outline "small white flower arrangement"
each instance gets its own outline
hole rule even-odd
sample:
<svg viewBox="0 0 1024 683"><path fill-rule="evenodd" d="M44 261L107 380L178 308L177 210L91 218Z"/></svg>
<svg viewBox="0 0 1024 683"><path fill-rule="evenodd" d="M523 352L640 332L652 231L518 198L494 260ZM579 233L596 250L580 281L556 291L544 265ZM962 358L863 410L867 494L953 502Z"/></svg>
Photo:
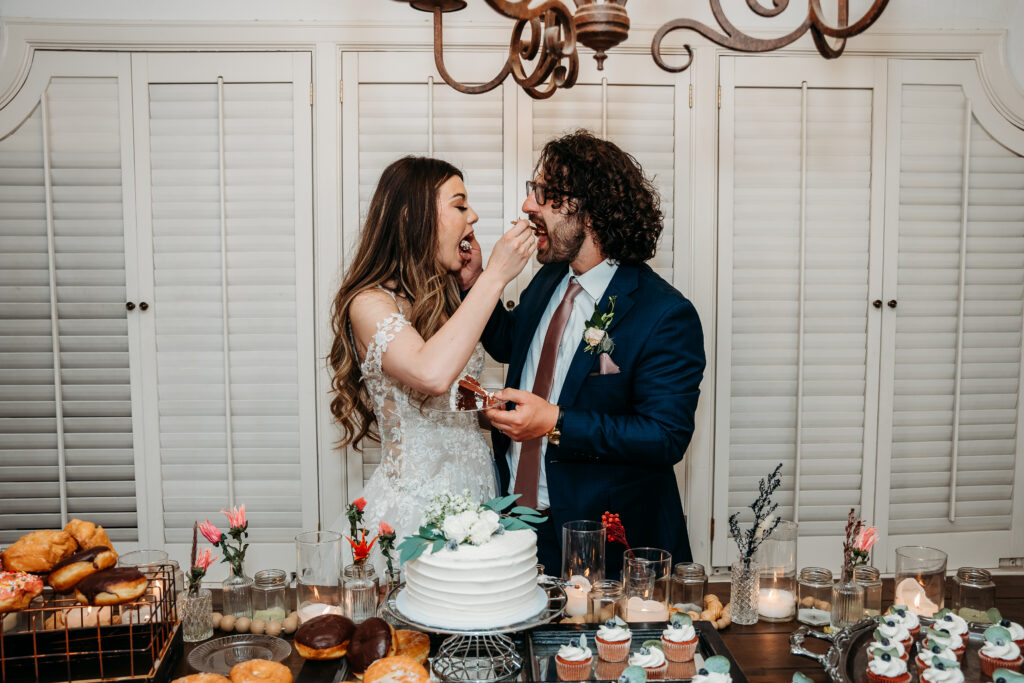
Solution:
<svg viewBox="0 0 1024 683"><path fill-rule="evenodd" d="M583 340L586 344L584 351L590 353L598 352L611 354L615 347L614 341L607 332L607 328L610 324L614 316L614 308L617 296L610 296L608 302L608 310L604 314L599 310L599 303L595 305L594 313L591 318L586 324L583 335Z"/></svg>
<svg viewBox="0 0 1024 683"><path fill-rule="evenodd" d="M493 535L516 529L531 529L530 523L539 523L545 521L534 509L523 506L516 506L503 515L501 511L513 504L520 494L499 497L482 504L477 504L466 490L462 496L446 493L435 496L425 510L424 521L417 534L405 537L399 547L400 561L404 563L416 558L430 545L432 553L447 548L453 551L463 544L482 545L488 542Z"/></svg>

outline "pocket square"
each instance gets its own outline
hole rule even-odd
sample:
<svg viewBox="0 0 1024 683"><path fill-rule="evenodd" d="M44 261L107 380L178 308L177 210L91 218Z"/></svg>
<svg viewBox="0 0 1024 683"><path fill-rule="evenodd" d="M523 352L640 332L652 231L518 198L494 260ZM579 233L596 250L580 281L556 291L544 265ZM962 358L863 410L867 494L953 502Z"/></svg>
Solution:
<svg viewBox="0 0 1024 683"><path fill-rule="evenodd" d="M604 352L599 355L599 375L608 375L620 373L620 368L611 358L607 352Z"/></svg>

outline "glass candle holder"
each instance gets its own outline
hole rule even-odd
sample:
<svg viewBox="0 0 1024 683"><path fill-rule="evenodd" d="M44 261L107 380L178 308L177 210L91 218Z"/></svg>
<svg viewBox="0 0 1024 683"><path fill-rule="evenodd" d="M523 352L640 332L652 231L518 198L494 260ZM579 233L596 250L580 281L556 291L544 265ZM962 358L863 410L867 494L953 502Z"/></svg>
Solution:
<svg viewBox="0 0 1024 683"><path fill-rule="evenodd" d="M804 567L800 572L797 582L797 591L798 603L797 620L802 623L813 626L823 626L829 624L831 613L831 599L833 584L833 575L829 569L820 567Z"/></svg>
<svg viewBox="0 0 1024 683"><path fill-rule="evenodd" d="M676 564L672 579L672 588L671 603L675 608L685 611L694 611L699 614L703 609L703 598L707 587L708 579L703 565L693 562Z"/></svg>
<svg viewBox="0 0 1024 683"><path fill-rule="evenodd" d="M605 579L605 560L607 532L601 522L579 520L564 523L562 530L562 579L569 580L575 576L584 577L590 584Z"/></svg>
<svg viewBox="0 0 1024 683"><path fill-rule="evenodd" d="M758 614L760 619L771 622L789 622L796 616L796 587L798 526L796 522L782 521L761 544L757 551L756 560L759 566L759 587Z"/></svg>
<svg viewBox="0 0 1024 683"><path fill-rule="evenodd" d="M358 624L377 614L379 595L379 580L374 567L367 562L350 564L345 567L343 573L343 586L345 613L352 621Z"/></svg>
<svg viewBox="0 0 1024 683"><path fill-rule="evenodd" d="M178 616L181 622L184 642L198 642L213 636L212 609L212 592L208 589L200 589L195 596L187 592L179 593L177 602Z"/></svg>
<svg viewBox="0 0 1024 683"><path fill-rule="evenodd" d="M989 617L985 612L995 606L995 585L992 580L991 573L984 569L969 567L962 567L957 570L952 583L950 608L961 617L969 621L985 623L989 621Z"/></svg>
<svg viewBox="0 0 1024 683"><path fill-rule="evenodd" d="M870 617L878 616L881 612L882 592L882 581L880 577L880 572L877 568L865 565L854 568L853 573L853 580L864 588L864 606L865 616Z"/></svg>
<svg viewBox="0 0 1024 683"><path fill-rule="evenodd" d="M342 614L342 595L340 582L342 570L342 535L332 531L311 531L296 535L297 571L296 607L300 624L316 616L329 613Z"/></svg>
<svg viewBox="0 0 1024 683"><path fill-rule="evenodd" d="M918 616L932 617L936 612L943 608L945 588L945 578L947 554L941 550L924 546L901 546L896 549L896 558L894 604L905 605Z"/></svg>
<svg viewBox="0 0 1024 683"><path fill-rule="evenodd" d="M184 575L176 561L171 559L166 551L155 549L141 549L118 556L117 567L135 567L148 578L152 587L140 600L150 604L131 609L125 609L134 613L126 614L125 621L131 623L145 623L154 618L159 619L162 608L169 608L176 602L176 597L184 592Z"/></svg>
<svg viewBox="0 0 1024 683"><path fill-rule="evenodd" d="M665 550L654 548L633 548L625 552L623 558L623 574L626 605L624 619L629 622L647 622L664 621L668 619L671 582L671 554Z"/></svg>
<svg viewBox="0 0 1024 683"><path fill-rule="evenodd" d="M624 594L623 584L619 581L609 580L594 582L589 595L589 608L586 619L587 623L603 623L617 616L619 612L619 606Z"/></svg>
<svg viewBox="0 0 1024 683"><path fill-rule="evenodd" d="M257 572L254 577L253 598L253 618L268 621L283 621L287 615L286 596L286 590L287 576L285 571L280 569L268 569Z"/></svg>

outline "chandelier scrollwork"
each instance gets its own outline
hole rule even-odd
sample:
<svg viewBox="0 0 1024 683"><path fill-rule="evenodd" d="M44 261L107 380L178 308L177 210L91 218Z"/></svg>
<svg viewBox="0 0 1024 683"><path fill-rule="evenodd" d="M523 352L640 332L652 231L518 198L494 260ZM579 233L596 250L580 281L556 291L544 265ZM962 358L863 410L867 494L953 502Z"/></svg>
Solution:
<svg viewBox="0 0 1024 683"><path fill-rule="evenodd" d="M836 26L832 26L824 19L820 0L808 0L808 13L803 22L789 34L773 39L761 39L745 34L729 21L722 9L720 0L709 0L713 16L723 32L718 31L707 25L691 19L678 19L670 21L660 27L653 38L651 50L653 58L660 68L670 72L680 72L692 65L693 51L689 44L684 45L687 55L686 62L678 66L673 66L666 63L661 54L662 43L667 35L678 30L692 30L721 46L744 52L765 52L777 49L793 43L809 30L819 53L828 60L841 56L845 48L846 39L860 34L872 25L881 15L889 0L874 0L863 16L853 24L849 24L849 0L837 0ZM788 8L789 0L771 0L772 6L767 8L758 0L745 0L748 8L761 17L770 18L776 17ZM837 39L834 46L829 44L828 38Z"/></svg>

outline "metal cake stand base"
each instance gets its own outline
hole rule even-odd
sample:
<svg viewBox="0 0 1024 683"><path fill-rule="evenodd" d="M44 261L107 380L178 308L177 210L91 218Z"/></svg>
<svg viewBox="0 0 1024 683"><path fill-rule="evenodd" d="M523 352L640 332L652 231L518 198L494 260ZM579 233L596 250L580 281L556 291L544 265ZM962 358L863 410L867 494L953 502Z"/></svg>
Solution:
<svg viewBox="0 0 1024 683"><path fill-rule="evenodd" d="M530 619L498 627L485 629L469 629L442 628L418 622L403 614L397 605L397 596L405 588L403 583L390 592L380 607L385 616L428 633L449 634L432 660L431 668L435 676L444 683L493 683L514 679L522 670L523 660L509 634L544 625L563 614L566 598L559 582L553 581L539 584L548 597L543 609Z"/></svg>

